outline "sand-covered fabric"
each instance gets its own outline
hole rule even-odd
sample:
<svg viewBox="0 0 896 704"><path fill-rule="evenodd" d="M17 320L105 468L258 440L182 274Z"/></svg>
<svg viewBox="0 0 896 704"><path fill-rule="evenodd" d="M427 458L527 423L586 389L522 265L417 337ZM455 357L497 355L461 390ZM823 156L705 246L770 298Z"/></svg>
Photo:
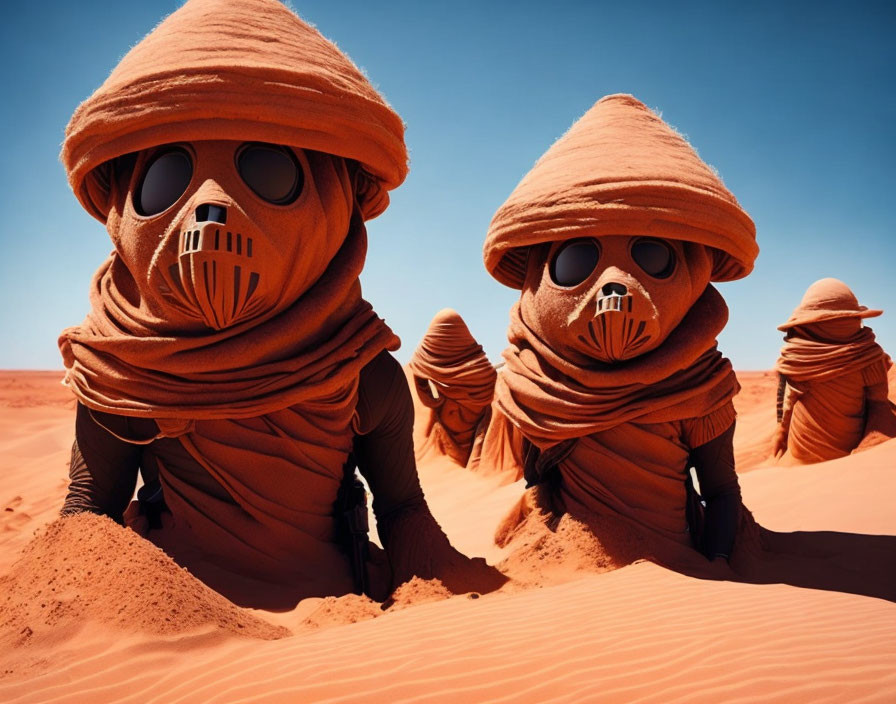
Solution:
<svg viewBox="0 0 896 704"><path fill-rule="evenodd" d="M493 419L479 460L501 463L509 477L513 459L520 457L528 484L537 484L555 514L599 517L599 532L614 524L635 526L646 535L685 547L699 541L709 557L729 556L741 505L732 450L735 414L732 399L740 388L730 363L717 348L717 337L729 319L727 305L710 282L737 279L750 273L758 250L753 222L719 178L680 134L632 96L603 97L544 154L495 214L484 245L485 266L498 281L522 290L520 302L511 309L505 363L497 382ZM707 533L727 538L705 542L689 533L687 478L691 465L707 479ZM594 269L567 283L555 277L553 268L566 241L593 240ZM668 271L652 271L633 253L641 238L653 238L668 254ZM520 510L501 525L505 535L526 512Z"/></svg>
<svg viewBox="0 0 896 704"><path fill-rule="evenodd" d="M497 373L459 314L451 309L444 309L434 317L408 365L414 377L417 396L429 412L422 445L415 449L419 457L432 449L440 454L449 456L462 465L466 464L471 452L477 431L484 431L493 396Z"/></svg>
<svg viewBox="0 0 896 704"><path fill-rule="evenodd" d="M775 368L789 380L798 381L820 381L844 376L872 365L881 367L882 373L876 382L886 381L886 370L884 364L885 353L878 343L871 328L860 325L856 317L801 325L791 328L792 333L786 338Z"/></svg>
<svg viewBox="0 0 896 704"><path fill-rule="evenodd" d="M512 483L524 477L526 449L525 439L521 432L494 403L493 403L486 430L482 437L482 442L475 444L467 465L468 469L484 475L492 475L500 477L503 483Z"/></svg>
<svg viewBox="0 0 896 704"><path fill-rule="evenodd" d="M869 327L861 327L858 318L850 317L800 325L791 328L775 368L786 382L781 421L786 435L787 449L791 457L800 462L818 462L843 456L856 449L869 432L878 431L890 437L896 429L896 417L892 404L887 398L887 373L886 356Z"/></svg>
<svg viewBox="0 0 896 704"><path fill-rule="evenodd" d="M356 439L360 376L371 363L400 342L361 295L359 278L367 252L366 220L387 206L386 191L401 183L407 168L401 121L347 57L278 1L190 0L129 52L98 91L78 108L67 131L62 155L72 186L86 208L104 222L116 249L92 279L88 317L59 337L68 385L81 403L91 411L154 420L160 430L144 454L145 467L155 465L173 518L159 543L176 556L193 549L200 558L276 583L303 585L311 593L337 593L339 583L351 585L351 568L336 538L337 493ZM303 187L293 202L275 206L252 194L234 164L239 145L260 140L292 149ZM135 207L133 194L157 147L180 141L191 157L192 179L177 201L159 213L142 215ZM378 468L398 481L407 467L415 483L407 388L389 408L402 416L390 426L408 445L386 438L405 453L406 466ZM210 221L198 214L202 203L219 204L227 220ZM444 539L423 503L417 518Z"/></svg>
<svg viewBox="0 0 896 704"><path fill-rule="evenodd" d="M397 349L398 340L362 298L358 277L366 257L365 199L370 189L359 184L347 159L355 159L390 188L400 184L406 170L402 123L352 63L331 43L276 0L189 0L128 53L97 92L78 108L68 128L62 157L74 189L88 209L105 222L116 249L96 274L90 289L91 311L83 324L63 331L60 341L68 382L82 402L96 410L168 420L252 417L298 404L322 404L347 423L351 415L358 374L382 349ZM196 144L199 161L232 160L230 142L265 140L302 148L296 155L306 176L301 198L290 208L255 208L232 201L238 175L221 172L213 188L205 182L173 217L139 218L133 213L127 177L108 170L102 209L84 195L86 176L113 157L180 140L212 140ZM245 230L244 251L184 252L180 229L192 223L192 209L210 195L214 202L231 202L227 230ZM211 291L214 282L232 276L232 290ZM136 159L140 169L146 150Z"/></svg>
<svg viewBox="0 0 896 704"><path fill-rule="evenodd" d="M713 281L729 281L748 275L758 252L754 224L712 168L703 162L687 141L640 101L629 95L612 95L602 98L542 156L493 217L484 246L485 268L501 283L516 288L522 288L529 247L539 243L605 235L641 235L696 242L714 249Z"/></svg>
<svg viewBox="0 0 896 704"><path fill-rule="evenodd" d="M108 171L99 168L116 157L165 143L213 139L255 141L289 145L340 156L361 163L364 183L358 190L365 219L381 213L388 204L388 191L400 185L408 172L403 122L356 66L336 46L277 0L188 0L128 53L96 92L78 107L68 126L61 156L74 192L88 212L104 222L108 212Z"/></svg>
<svg viewBox="0 0 896 704"><path fill-rule="evenodd" d="M541 447L611 429L628 422L651 423L674 421L705 416L727 405L739 388L730 363L717 349L715 339L727 321L727 307L718 292L710 285L680 324L659 348L628 361L610 365L583 366L557 355L547 342L534 335L525 323L516 304L511 312L511 324L508 335L511 344L504 352L505 366L498 378L495 404L530 441Z"/></svg>
<svg viewBox="0 0 896 704"><path fill-rule="evenodd" d="M844 456L857 448L870 433L867 444L878 442L896 434L896 411L887 396L889 358L877 342L871 328L862 325L862 319L881 315L883 311L870 309L861 305L849 287L838 279L826 278L813 282L787 321L778 328L787 332L775 369L785 382L779 433L786 441L786 449L796 462L813 463ZM776 452L784 452L783 439Z"/></svg>
<svg viewBox="0 0 896 704"><path fill-rule="evenodd" d="M575 516L595 515L611 521L622 515L637 524L642 529L683 545L692 545L692 539L686 517L687 497L685 487L691 449L706 444L730 428L736 416L730 401L717 410L697 418L656 423L627 422L609 430L593 433L579 439L558 466L560 478L551 498L560 511Z"/></svg>

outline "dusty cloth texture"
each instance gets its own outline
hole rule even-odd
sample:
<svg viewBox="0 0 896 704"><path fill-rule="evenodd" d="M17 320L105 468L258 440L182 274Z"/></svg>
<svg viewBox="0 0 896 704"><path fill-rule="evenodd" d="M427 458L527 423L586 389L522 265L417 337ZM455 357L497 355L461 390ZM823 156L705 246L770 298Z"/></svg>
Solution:
<svg viewBox="0 0 896 704"><path fill-rule="evenodd" d="M817 322L790 326L775 369L786 382L780 420L787 435L787 449L792 458L803 463L819 462L844 456L858 447L867 433L876 430L891 438L896 425L892 402L887 401L887 373L886 356L870 328L861 326L859 317L854 315L843 318L824 318Z"/></svg>
<svg viewBox="0 0 896 704"><path fill-rule="evenodd" d="M512 474L512 464L521 454L526 465L526 440L544 454L561 448L554 476L538 478L548 482L556 513L603 515L610 522L618 515L668 539L685 545L691 541L686 518L686 482L692 449L710 442L732 428L735 416L732 400L739 387L730 364L715 347L715 337L727 319L727 307L711 286L662 346L633 360L595 369L579 367L555 354L547 345L530 334L516 307L511 313L510 346L505 352L506 364L498 379L495 418L509 419L487 434L479 464L500 462L508 479ZM740 506L737 480L725 477ZM698 468L698 474L711 475L717 466ZM735 476L732 459L728 474Z"/></svg>
<svg viewBox="0 0 896 704"><path fill-rule="evenodd" d="M60 335L67 382L91 418L121 418L137 437L109 428L99 450L115 445L105 464L126 463L130 477L96 481L90 491L108 490L119 501L138 466L160 478L172 521L156 538L165 551L310 594L338 594L350 580L350 566L334 541L333 503L349 457L376 458L377 467L370 470L375 509L395 505L389 494L419 491L413 465L409 391L396 363L373 404L361 390L362 373L399 341L361 296L359 277L368 248L365 220L382 212L388 202L387 191L401 183L407 171L402 122L354 65L320 34L274 0L189 0L129 53L95 94L78 108L68 128L62 156L72 186L85 208L105 223L116 249L93 278L88 319ZM395 571L404 578L449 564L463 571L466 559L451 548L423 502L385 515L381 529L401 562ZM305 184L294 202L275 205L252 193L236 169L235 149L258 140L292 150ZM177 201L161 212L140 214L133 197L152 157L173 142L191 156L192 179ZM227 211L227 233L199 214L204 203ZM230 290L215 290L215 267L232 277ZM78 446L84 456L96 446L87 440ZM414 549L426 557L413 562Z"/></svg>
<svg viewBox="0 0 896 704"><path fill-rule="evenodd" d="M724 543L724 547L711 553L730 551L738 520L740 492L734 466L732 442L735 414L731 401L716 411L697 418L657 423L625 422L609 430L590 434L571 443L553 460L540 461L551 453L536 454L542 497L555 515L567 513L575 517L593 519L617 533L620 526L633 525L643 535L661 536L662 541L691 547L695 541L688 521L688 497L686 486L689 466L695 467L703 500L708 502L707 519L713 520L712 512L718 512L719 502L731 501L706 539ZM499 528L499 539L518 522L524 520L529 511L517 506ZM526 457L527 473L531 468L531 457ZM524 497L523 506L530 500Z"/></svg>
<svg viewBox="0 0 896 704"><path fill-rule="evenodd" d="M385 351L362 370L352 433L346 445L340 427L329 436L320 433L315 442L296 440L310 422L319 423L321 417L308 418L299 405L246 420L197 420L191 432L178 438L152 439L158 428L155 421L92 411L79 403L69 491L62 514L86 511L107 515L120 522L133 493L139 468L144 478L159 479L170 514L162 530L150 531L149 537L179 561L195 569L197 559L222 566L228 570L268 580L301 596L346 593L353 587L348 560L338 542L337 494L347 464L358 465L373 492L375 513L386 529L398 512L427 511L415 469L410 433L413 410L400 365Z"/></svg>
<svg viewBox="0 0 896 704"><path fill-rule="evenodd" d="M63 331L60 341L68 382L81 402L96 410L157 419L162 432L172 435L189 430L189 420L248 418L305 403L305 412L324 407L322 428L339 428L346 443L359 371L383 349L397 349L398 340L361 297L358 276L365 261L367 241L363 217L372 215L370 203L384 207L389 199L371 195L371 185L358 182L345 158L356 159L388 189L399 184L407 171L402 123L352 63L320 34L274 0L189 0L128 53L97 92L78 108L68 128L62 155L71 183L87 209L105 222L116 249L93 278L90 312L83 325ZM230 180L186 191L181 208L152 218L137 217L128 194L135 184L107 161L140 150L135 174L150 147L181 140L196 140L197 169L207 162L212 173L224 170L215 159L234 162L228 141L265 140L297 147L306 182L300 199L288 208L259 207L250 197L238 203ZM244 307L234 320L217 323L200 296L177 295L187 289L205 289L174 277L173 268L195 270L205 263L179 247L181 225L196 224L192 213L207 195L230 205L228 218L257 232L255 261L240 260L234 303ZM249 302L251 273L261 276ZM228 267L233 254L214 252ZM102 181L103 199L96 199L94 185ZM105 163L104 172L88 177Z"/></svg>
<svg viewBox="0 0 896 704"><path fill-rule="evenodd" d="M493 217L484 246L485 267L499 282L514 288L522 288L529 248L539 243L605 235L642 235L700 243L712 249L714 260L712 275L714 281L729 281L748 275L758 252L753 222L712 169L702 161L689 143L638 100L628 95L610 95L601 99L581 118L539 160Z"/></svg>
<svg viewBox="0 0 896 704"><path fill-rule="evenodd" d="M775 367L777 371L793 381L818 381L838 377L863 369L871 364L879 365L883 370L883 379L886 379L885 353L878 343L871 328L860 326L858 318L847 318L791 327L792 333L786 338Z"/></svg>
<svg viewBox="0 0 896 704"><path fill-rule="evenodd" d="M688 519L688 469L694 466L707 491L708 556L729 555L741 509L732 448L734 413L732 398L740 389L730 363L717 349L716 338L727 322L727 306L709 280L734 280L750 273L757 251L754 224L714 172L681 136L633 97L618 95L602 98L534 166L494 216L483 248L487 270L500 282L522 290L521 300L511 311L505 362L497 381L493 420L479 460L511 465L510 458L523 457L523 473L530 484L536 483L555 514L598 517L598 524L632 526L661 543L692 545ZM565 283L553 274L565 242L580 238L595 252L593 269ZM651 270L634 252L645 237L668 255L667 271ZM510 523L524 516L520 509Z"/></svg>
<svg viewBox="0 0 896 704"><path fill-rule="evenodd" d="M480 443L475 443L466 467L483 475L495 475L501 478L502 483L512 483L523 478L525 462L525 439L520 431L493 402L486 429Z"/></svg>
<svg viewBox="0 0 896 704"><path fill-rule="evenodd" d="M90 290L91 311L82 325L65 330L60 338L67 383L84 404L96 410L159 420L162 431L174 435L187 429L191 420L248 418L303 403L318 408L342 428L347 428L353 409L359 370L383 349L397 349L399 340L361 297L359 278L366 252L366 230L357 217L341 248L312 287L294 301L281 301L282 311L219 330L189 328L178 330L145 305L145 297L134 302L129 295L133 276L116 251L95 275Z"/></svg>
<svg viewBox="0 0 896 704"><path fill-rule="evenodd" d="M567 440L609 430L626 422L652 423L677 421L709 415L728 404L739 388L730 363L716 348L715 338L727 321L727 305L711 285L662 345L656 350L627 361L610 365L581 366L556 354L548 342L537 338L526 324L517 304L512 310L508 336L511 344L503 353L506 364L498 378L495 405L530 441L542 448Z"/></svg>
<svg viewBox="0 0 896 704"><path fill-rule="evenodd" d="M289 145L328 153L358 162L362 165L363 182L357 190L365 219L381 213L388 205L388 191L401 184L408 172L403 122L345 54L277 0L189 0L136 45L122 60L96 92L79 106L68 125L61 155L72 187L85 209L104 223L108 210L108 173L104 166L114 158L161 144L209 139L256 141Z"/></svg>
<svg viewBox="0 0 896 704"><path fill-rule="evenodd" d="M645 528L684 545L692 543L685 512L687 498L685 486L692 449L710 442L732 427L735 415L731 400L715 411L698 417L658 423L627 422L605 431L590 434L578 440L567 457L558 464L558 484L553 495L560 513L567 512L575 516L591 514L610 516L623 515ZM709 479L714 466L697 473L705 498L712 499L720 492ZM731 491L739 496L737 480L726 476Z"/></svg>
<svg viewBox="0 0 896 704"><path fill-rule="evenodd" d="M421 445L415 449L418 459L430 451L449 456L462 466L469 460L476 436L485 431L496 380L496 371L458 313L445 308L434 317L408 365L408 369L414 377L417 396L427 411Z"/></svg>
<svg viewBox="0 0 896 704"><path fill-rule="evenodd" d="M810 285L799 304L786 322L777 327L784 332L792 327L810 323L817 323L833 319L854 318L861 319L879 316L884 311L860 305L855 295L846 284L836 278L825 278L817 281Z"/></svg>

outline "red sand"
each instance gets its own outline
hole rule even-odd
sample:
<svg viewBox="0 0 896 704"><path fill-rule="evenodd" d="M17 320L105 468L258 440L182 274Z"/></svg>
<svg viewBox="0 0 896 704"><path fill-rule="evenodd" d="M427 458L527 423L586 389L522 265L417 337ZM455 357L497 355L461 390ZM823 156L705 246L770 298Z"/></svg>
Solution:
<svg viewBox="0 0 896 704"><path fill-rule="evenodd" d="M108 521L87 516L66 526L52 525L31 542L35 530L51 524L63 499L74 407L57 383L62 374L0 372L0 576L0 698L2 702L409 701L683 701L895 701L896 693L896 605L883 599L776 584L760 585L698 580L644 562L615 570L596 541L572 521L563 520L549 536L534 529L512 555L493 543L495 528L523 491L521 484L503 486L442 460L421 467L422 480L434 513L458 549L498 564L516 579L496 594L449 596L438 582L415 580L400 588L386 608L365 598L308 599L284 615L239 609L204 587L155 548ZM736 447L745 501L761 524L778 531L825 530L896 536L896 516L890 498L896 491L896 440L836 461L802 467L770 466L761 443L774 427L774 377L766 371L738 375L744 388L736 400L739 415Z"/></svg>

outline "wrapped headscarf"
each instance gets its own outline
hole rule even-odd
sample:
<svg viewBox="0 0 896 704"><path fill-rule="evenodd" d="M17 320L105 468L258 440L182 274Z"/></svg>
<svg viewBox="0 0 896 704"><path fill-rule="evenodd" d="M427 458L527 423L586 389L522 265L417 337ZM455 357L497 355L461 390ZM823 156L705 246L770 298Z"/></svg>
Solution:
<svg viewBox="0 0 896 704"><path fill-rule="evenodd" d="M401 184L408 170L402 122L349 59L319 33L276 0L190 0L132 49L98 90L77 109L67 129L62 158L74 192L88 212L105 223L116 249L93 278L88 319L62 333L60 344L71 389L90 410L155 419L161 432L148 449L156 458L167 504L175 518L173 550L197 544L202 554L234 571L300 585L327 579L350 583L349 567L337 542L333 508L353 441L360 371L384 349L397 349L398 339L361 296L360 277L368 245L364 221L385 210L389 190ZM135 175L155 146L187 143L208 178L186 190L176 208L141 220L119 166L137 152ZM292 147L305 185L294 203L276 207L234 194L239 183L231 148L249 141ZM192 217L202 202L227 202L227 224ZM205 475L212 477L217 489L209 492Z"/></svg>
<svg viewBox="0 0 896 704"><path fill-rule="evenodd" d="M100 168L114 158L160 144L195 140L224 139L284 144L327 153L357 161L362 166L364 185L358 190L365 219L381 213L388 204L388 192L402 183L408 172L403 122L353 63L336 46L277 0L189 0L131 49L96 92L77 108L67 128L61 157L72 188L86 210L104 223L108 212L109 176Z"/></svg>
<svg viewBox="0 0 896 704"><path fill-rule="evenodd" d="M855 295L845 283L835 278L823 278L810 285L799 304L794 310L788 320L777 328L785 332L794 327L837 319L862 319L880 316L884 311L860 305Z"/></svg>
<svg viewBox="0 0 896 704"><path fill-rule="evenodd" d="M470 454L477 429L483 426L492 400L497 373L480 345L476 342L460 315L451 309L444 309L434 317L424 337L409 363L408 368L414 377L418 398L429 410L422 447L418 448L418 457L431 446L436 446L439 452L451 456L460 464L465 464Z"/></svg>

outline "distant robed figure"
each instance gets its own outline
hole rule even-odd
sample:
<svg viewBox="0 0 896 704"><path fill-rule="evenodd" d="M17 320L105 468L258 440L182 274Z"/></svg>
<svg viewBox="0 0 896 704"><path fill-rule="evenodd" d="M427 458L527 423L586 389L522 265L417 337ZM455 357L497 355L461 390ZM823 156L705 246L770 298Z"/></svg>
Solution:
<svg viewBox="0 0 896 704"><path fill-rule="evenodd" d="M491 416L491 405L497 373L480 346L474 339L460 315L452 309L444 309L434 317L423 339L416 349L408 367L420 405L416 410L421 431L415 443L416 460L420 462L430 453L447 456L462 466L466 465L477 441L481 441Z"/></svg>
<svg viewBox="0 0 896 704"><path fill-rule="evenodd" d="M776 364L778 376L778 427L774 439L774 455L799 464L819 462L845 456L857 449L864 449L896 436L896 413L888 397L888 368L891 364L889 358L877 342L871 328L864 326L861 320L881 315L883 311L861 306L848 286L835 278L824 278L812 284L788 320L778 328L786 333L781 355Z"/></svg>

